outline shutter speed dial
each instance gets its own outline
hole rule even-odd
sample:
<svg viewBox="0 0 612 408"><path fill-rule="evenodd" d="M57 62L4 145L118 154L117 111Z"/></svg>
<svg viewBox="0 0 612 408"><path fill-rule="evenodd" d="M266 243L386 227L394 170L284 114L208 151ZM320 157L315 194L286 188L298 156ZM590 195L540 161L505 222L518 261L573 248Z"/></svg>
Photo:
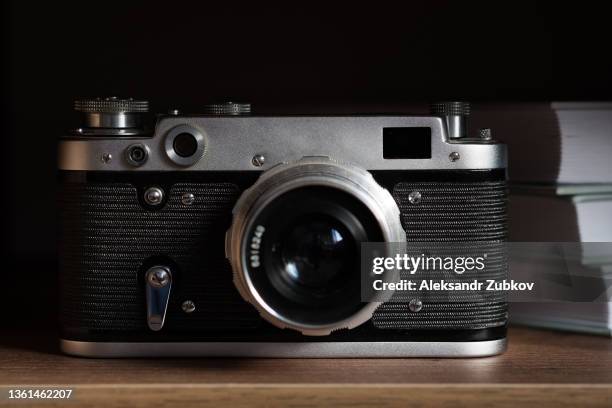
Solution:
<svg viewBox="0 0 612 408"><path fill-rule="evenodd" d="M147 133L144 127L144 118L149 110L149 103L145 100L138 100L130 98L106 97L104 98L93 98L79 99L74 101L74 109L82 114L82 127L76 129L76 134L91 135L107 135L126 136L139 135Z"/></svg>
<svg viewBox="0 0 612 408"><path fill-rule="evenodd" d="M222 103L209 104L204 106L204 114L214 116L232 116L249 115L251 112L251 103L245 103L226 102Z"/></svg>

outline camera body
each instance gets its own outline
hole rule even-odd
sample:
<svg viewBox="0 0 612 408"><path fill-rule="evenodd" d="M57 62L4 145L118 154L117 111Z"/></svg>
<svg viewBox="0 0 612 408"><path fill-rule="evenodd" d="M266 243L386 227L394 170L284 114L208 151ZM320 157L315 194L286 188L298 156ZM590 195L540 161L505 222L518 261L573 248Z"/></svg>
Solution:
<svg viewBox="0 0 612 408"><path fill-rule="evenodd" d="M250 106L232 103L207 106L202 114L184 115L177 112L157 116L154 128L146 128L147 102L109 98L76 101L75 108L83 114L84 126L66 134L59 142L61 250L60 254L61 348L67 354L98 357L164 356L356 357L434 356L439 357L483 356L501 353L506 347L507 306L504 297L480 302L430 303L363 303L359 297L359 243L373 241L396 242L426 241L499 243L506 240L506 146L492 140L486 129L477 137L468 137L465 123L469 108L463 103L438 103L432 116L381 115L327 116L261 116L250 114ZM506 273L506 264L499 266L500 276Z"/></svg>

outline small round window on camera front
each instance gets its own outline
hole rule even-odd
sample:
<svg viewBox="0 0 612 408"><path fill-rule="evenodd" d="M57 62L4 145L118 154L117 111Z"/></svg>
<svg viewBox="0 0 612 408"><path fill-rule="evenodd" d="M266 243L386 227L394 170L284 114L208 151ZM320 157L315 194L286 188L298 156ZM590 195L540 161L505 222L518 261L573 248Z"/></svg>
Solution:
<svg viewBox="0 0 612 408"><path fill-rule="evenodd" d="M126 150L126 159L129 164L135 167L139 167L143 165L147 161L149 154L149 150L147 146L143 144L131 144Z"/></svg>
<svg viewBox="0 0 612 408"><path fill-rule="evenodd" d="M198 144L195 136L190 133L184 133L177 135L174 139L173 144L173 148L176 154L182 157L190 157L194 155L197 151Z"/></svg>
<svg viewBox="0 0 612 408"><path fill-rule="evenodd" d="M182 166L190 166L198 162L205 152L205 144L203 134L195 128L187 125L180 125L171 129L167 134L165 140L165 151L170 160L176 164Z"/></svg>

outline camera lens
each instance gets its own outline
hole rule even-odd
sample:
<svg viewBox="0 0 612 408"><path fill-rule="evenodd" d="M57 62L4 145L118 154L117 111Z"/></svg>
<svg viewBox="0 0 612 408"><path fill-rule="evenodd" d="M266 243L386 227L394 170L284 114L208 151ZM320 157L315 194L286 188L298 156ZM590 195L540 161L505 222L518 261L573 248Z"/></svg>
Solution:
<svg viewBox="0 0 612 408"><path fill-rule="evenodd" d="M289 284L301 287L307 290L324 291L341 283L340 279L347 278L346 269L353 267L358 256L357 247L354 237L350 233L339 221L331 217L323 215L315 215L302 217L296 220L280 235L279 243L274 249L280 256L282 278Z"/></svg>
<svg viewBox="0 0 612 408"><path fill-rule="evenodd" d="M173 144L173 148L177 155L181 157L189 157L195 154L198 148L198 143L194 135L185 132L177 135L174 140Z"/></svg>
<svg viewBox="0 0 612 408"><path fill-rule="evenodd" d="M327 324L341 320L352 315L362 308L360 285L360 257L359 246L361 242L381 240L381 232L374 217L363 204L350 195L336 189L324 187L305 187L288 192L278 197L265 206L255 220L255 225L265 228L259 257L261 266L251 271L251 280L258 292L276 312L288 316L305 324Z"/></svg>
<svg viewBox="0 0 612 408"><path fill-rule="evenodd" d="M235 274L234 282L243 298L255 306L263 318L277 327L295 329L306 335L326 335L335 330L353 328L369 320L381 301L362 301L361 244L367 242L404 242L406 237L399 220L399 209L389 192L381 187L368 172L352 166L333 162L325 158L305 158L297 162L280 165L265 172L254 185L243 193L234 210L234 221L227 235L226 250Z"/></svg>
<svg viewBox="0 0 612 408"><path fill-rule="evenodd" d="M126 157L129 164L136 167L141 166L147 161L148 157L148 149L145 145L141 144L136 144L128 147L126 151Z"/></svg>

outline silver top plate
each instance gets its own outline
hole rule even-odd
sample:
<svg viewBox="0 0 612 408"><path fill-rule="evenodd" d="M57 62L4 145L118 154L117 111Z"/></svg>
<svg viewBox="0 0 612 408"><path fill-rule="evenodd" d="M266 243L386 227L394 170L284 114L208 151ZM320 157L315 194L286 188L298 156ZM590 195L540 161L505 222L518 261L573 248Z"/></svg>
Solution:
<svg viewBox="0 0 612 408"><path fill-rule="evenodd" d="M202 116L166 116L159 119L153 136L148 138L94 137L87 139L62 139L59 145L59 168L63 170L118 171L261 171L283 162L295 161L305 156L327 156L339 162L351 163L369 170L461 170L506 168L506 145L475 139L449 140L442 117L428 116L296 116L275 117L253 116L220 117ZM431 159L383 159L383 131L384 127L430 127L432 140ZM166 137L174 127L188 125L203 135L205 153L199 161L187 167L178 165L169 158L165 148ZM131 166L126 158L126 148L135 143L145 144L151 151L146 163L139 167ZM255 165L253 158L257 155L265 159L263 166Z"/></svg>

